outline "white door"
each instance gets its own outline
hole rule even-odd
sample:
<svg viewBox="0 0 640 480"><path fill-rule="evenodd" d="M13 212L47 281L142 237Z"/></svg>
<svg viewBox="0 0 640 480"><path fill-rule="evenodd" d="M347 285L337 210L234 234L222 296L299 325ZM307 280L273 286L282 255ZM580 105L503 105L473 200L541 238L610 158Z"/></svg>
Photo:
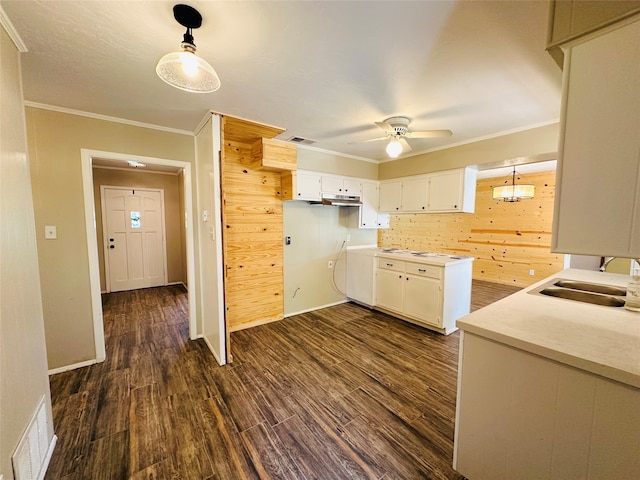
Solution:
<svg viewBox="0 0 640 480"><path fill-rule="evenodd" d="M166 285L166 257L164 223L164 206L162 190L123 187L111 187L101 186L103 221L103 232L105 255L105 273L107 291L113 292Z"/></svg>

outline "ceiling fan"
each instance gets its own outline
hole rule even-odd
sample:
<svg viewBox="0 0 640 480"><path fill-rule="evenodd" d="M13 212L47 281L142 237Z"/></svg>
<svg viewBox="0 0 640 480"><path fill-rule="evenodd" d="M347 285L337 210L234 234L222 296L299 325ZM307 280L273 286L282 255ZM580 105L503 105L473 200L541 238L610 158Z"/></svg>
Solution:
<svg viewBox="0 0 640 480"><path fill-rule="evenodd" d="M379 137L362 141L367 142L383 140L389 140L386 150L391 158L396 158L404 151L412 151L407 139L418 138L429 138L448 137L452 135L452 130L436 130L414 131L409 131L410 118L402 116L396 116L385 119L383 122L373 122L384 131L386 135Z"/></svg>

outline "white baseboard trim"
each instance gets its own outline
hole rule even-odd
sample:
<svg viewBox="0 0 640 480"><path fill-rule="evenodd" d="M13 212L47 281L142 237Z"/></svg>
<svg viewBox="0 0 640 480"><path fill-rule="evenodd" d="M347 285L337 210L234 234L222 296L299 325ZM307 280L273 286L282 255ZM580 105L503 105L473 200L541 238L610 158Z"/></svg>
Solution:
<svg viewBox="0 0 640 480"><path fill-rule="evenodd" d="M349 299L344 298L346 299L340 301L315 307L295 312L286 313L283 318L286 318L297 315L314 311L338 305L349 302Z"/></svg>
<svg viewBox="0 0 640 480"><path fill-rule="evenodd" d="M216 360L219 365L223 365L225 364L220 361L220 359L214 350L211 344L207 338L203 335L199 334L197 338L199 339L203 339L209 350L212 354Z"/></svg>
<svg viewBox="0 0 640 480"><path fill-rule="evenodd" d="M51 441L44 459L40 473L38 476L38 480L44 480L48 467L56 446L58 437L54 434Z"/></svg>
<svg viewBox="0 0 640 480"><path fill-rule="evenodd" d="M186 286L184 282L171 282L166 284L168 285L166 286L171 286L180 285L184 287L186 291L187 290L188 290L187 284Z"/></svg>
<svg viewBox="0 0 640 480"><path fill-rule="evenodd" d="M84 367L92 365L98 363L96 359L85 361L74 364L56 368L48 371L48 375L52 375Z"/></svg>

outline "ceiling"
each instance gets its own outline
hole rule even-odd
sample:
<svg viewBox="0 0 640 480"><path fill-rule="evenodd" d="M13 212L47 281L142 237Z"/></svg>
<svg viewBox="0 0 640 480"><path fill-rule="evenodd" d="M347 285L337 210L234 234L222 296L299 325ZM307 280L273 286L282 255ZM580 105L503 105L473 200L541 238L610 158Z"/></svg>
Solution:
<svg viewBox="0 0 640 480"><path fill-rule="evenodd" d="M203 26L193 32L199 54L215 68L223 83L219 91L209 94L188 93L168 86L155 75L155 66L161 55L178 49L184 30L173 18L172 8L176 1L62 1L0 0L0 4L29 49L22 57L24 92L26 101L192 132L209 109L287 129L279 138L302 137L316 141L313 147L378 161L389 160L384 152L385 142L355 143L383 134L373 123L398 114L412 118L411 130L452 129L452 138L410 139L413 154L558 121L560 107L561 71L545 50L549 3L545 1L228 1L187 1L203 15Z"/></svg>

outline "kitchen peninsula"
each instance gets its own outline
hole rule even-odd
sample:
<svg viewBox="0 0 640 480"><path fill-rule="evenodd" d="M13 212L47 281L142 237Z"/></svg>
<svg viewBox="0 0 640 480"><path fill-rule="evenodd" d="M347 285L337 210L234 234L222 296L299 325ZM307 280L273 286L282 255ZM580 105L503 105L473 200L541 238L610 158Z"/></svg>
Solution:
<svg viewBox="0 0 640 480"><path fill-rule="evenodd" d="M640 314L620 307L598 305L538 294L540 290L563 279L569 282L583 282L624 288L630 277L625 275L568 269L458 320L461 336L454 458L454 468L471 480L530 479L617 479L640 478L640 363Z"/></svg>
<svg viewBox="0 0 640 480"><path fill-rule="evenodd" d="M470 312L472 265L474 259L470 257L431 252L402 250L393 248L354 248L347 250L347 297L357 302L380 310L402 319L447 335L457 330L456 320Z"/></svg>

